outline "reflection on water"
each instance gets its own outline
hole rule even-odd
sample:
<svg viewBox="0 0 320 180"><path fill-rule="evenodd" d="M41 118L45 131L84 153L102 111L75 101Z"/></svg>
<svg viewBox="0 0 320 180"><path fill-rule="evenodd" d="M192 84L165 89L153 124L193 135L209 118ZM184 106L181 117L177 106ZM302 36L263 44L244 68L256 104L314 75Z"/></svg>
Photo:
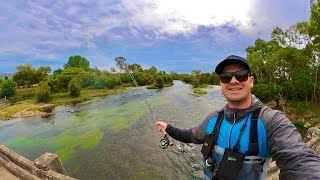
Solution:
<svg viewBox="0 0 320 180"><path fill-rule="evenodd" d="M146 105L140 96L138 90L144 93L157 117L179 127L193 127L200 123L208 113L221 107L226 103L219 87L208 89L208 95L193 95L191 86L178 81L174 81L175 85L161 90L149 90L144 87L134 88L108 97L88 101L72 106L60 106L55 108L52 116L45 118L37 117L7 121L0 124L0 142L22 155L33 160L48 151L59 155L69 175L81 179L147 179L151 178L156 179L189 179L199 176L201 158L199 145L187 144L175 141L175 145L165 150L161 149L158 145L162 135L154 127L155 123Z"/></svg>

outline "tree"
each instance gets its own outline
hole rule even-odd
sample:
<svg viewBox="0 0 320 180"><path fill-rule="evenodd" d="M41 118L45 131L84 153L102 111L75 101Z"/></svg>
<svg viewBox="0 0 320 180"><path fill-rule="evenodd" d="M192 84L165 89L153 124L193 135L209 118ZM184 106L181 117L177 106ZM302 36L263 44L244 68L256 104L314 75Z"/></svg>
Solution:
<svg viewBox="0 0 320 180"><path fill-rule="evenodd" d="M120 78L118 76L110 77L106 76L108 77L105 77L107 84L106 86L110 89L112 89L116 87L116 86L120 84Z"/></svg>
<svg viewBox="0 0 320 180"><path fill-rule="evenodd" d="M259 97L260 100L264 102L268 102L272 100L277 100L280 92L281 92L281 88L277 85L273 83L265 84L259 83L261 84L258 84L254 85L252 93Z"/></svg>
<svg viewBox="0 0 320 180"><path fill-rule="evenodd" d="M298 73L293 79L294 92L298 94L296 95L299 95L299 97L303 98L307 101L306 102L308 101L308 97L310 97L312 93L313 87L312 78L308 75L304 73Z"/></svg>
<svg viewBox="0 0 320 180"><path fill-rule="evenodd" d="M39 89L36 95L36 98L37 102L41 102L45 103L50 101L51 99L51 95L49 86L47 81L42 81L41 83L40 81Z"/></svg>
<svg viewBox="0 0 320 180"><path fill-rule="evenodd" d="M48 66L42 66L40 67L36 70L36 71L35 75L37 79L37 83L41 81L46 77L48 77L48 75L51 71L51 68Z"/></svg>
<svg viewBox="0 0 320 180"><path fill-rule="evenodd" d="M116 73L116 69L114 68L110 68L110 70L112 73Z"/></svg>
<svg viewBox="0 0 320 180"><path fill-rule="evenodd" d="M68 61L64 66L65 69L68 68L72 67L79 68L86 70L86 71L90 71L90 65L89 61L85 58L78 55L74 56L70 56Z"/></svg>
<svg viewBox="0 0 320 180"><path fill-rule="evenodd" d="M156 76L158 72L157 68L155 66L151 66L150 68L145 71L151 74L151 75Z"/></svg>
<svg viewBox="0 0 320 180"><path fill-rule="evenodd" d="M163 88L164 86L164 81L162 77L161 76L157 76L155 82L155 87L159 88Z"/></svg>
<svg viewBox="0 0 320 180"><path fill-rule="evenodd" d="M314 86L312 98L314 101L318 102L320 94L319 89L320 91L319 84L318 86L320 80L319 76L320 60L320 31L319 33L320 25L320 4L319 2L315 4L314 4L311 9L311 15L309 20L308 33L311 40L311 41L308 48L309 53L312 60L312 65L314 81Z"/></svg>
<svg viewBox="0 0 320 180"><path fill-rule="evenodd" d="M276 28L272 33L272 39L277 41L281 47L294 47L299 49L303 49L310 41L310 39L307 33L307 30L308 26L307 22L300 22L296 24L291 26L287 29L284 31L279 28Z"/></svg>
<svg viewBox="0 0 320 180"><path fill-rule="evenodd" d="M19 86L23 86L27 85L29 87L34 84L37 83L38 79L37 77L36 79L36 70L31 66L33 65L29 64L24 66L22 65L16 66L17 72L13 74L13 79L17 84Z"/></svg>
<svg viewBox="0 0 320 180"><path fill-rule="evenodd" d="M56 77L60 84L60 88L63 89L67 89L69 84L73 77L79 79L79 82L82 87L86 87L94 85L94 81L95 75L89 72L88 72L81 68L70 67L70 68L65 69L58 75Z"/></svg>
<svg viewBox="0 0 320 180"><path fill-rule="evenodd" d="M54 77L49 78L48 83L47 83L49 87L51 92L56 93L60 91L61 89L62 91L62 87L60 82L58 78L54 76Z"/></svg>
<svg viewBox="0 0 320 180"><path fill-rule="evenodd" d="M105 89L103 88L107 87L107 81L105 77L101 76L99 76L96 80L94 86L95 88L100 89Z"/></svg>
<svg viewBox="0 0 320 180"><path fill-rule="evenodd" d="M72 78L72 79L69 84L68 86L69 92L71 97L78 97L80 96L81 88L79 80L76 78Z"/></svg>
<svg viewBox="0 0 320 180"><path fill-rule="evenodd" d="M274 58L274 55L280 47L277 41L273 40L269 41L266 41L261 39L257 39L254 46L249 46L246 50L248 54L247 57L248 62L250 66L250 68L253 74L254 74L257 81L262 83L267 82L272 82L275 77L273 74L276 70L276 67L274 62L272 61L278 60Z"/></svg>
<svg viewBox="0 0 320 180"><path fill-rule="evenodd" d="M125 70L126 67L125 66L126 64L125 63L126 59L124 57L120 56L116 58L115 57L116 64L120 70L121 73L124 69Z"/></svg>
<svg viewBox="0 0 320 180"><path fill-rule="evenodd" d="M200 78L201 70L192 70L192 74L193 76L192 80L193 80L192 84L194 88L195 88L199 87L200 83Z"/></svg>
<svg viewBox="0 0 320 180"><path fill-rule="evenodd" d="M30 64L26 65L21 65L16 67L17 71L13 76L13 80L17 83L18 86L25 86L25 85L29 87L34 84L36 84L43 80L45 78L49 76L47 75L51 72L51 68L48 66L42 66L37 69L37 70Z"/></svg>
<svg viewBox="0 0 320 180"><path fill-rule="evenodd" d="M96 66L95 65L94 72L96 76L101 76L102 75L102 71Z"/></svg>
<svg viewBox="0 0 320 180"><path fill-rule="evenodd" d="M0 88L1 92L1 96L7 98L5 97L10 97L14 95L16 91L16 86L17 86L16 82L11 79L10 79L3 81Z"/></svg>
<svg viewBox="0 0 320 180"><path fill-rule="evenodd" d="M54 71L53 72L54 77L55 76L62 73L63 70L60 68L56 70Z"/></svg>
<svg viewBox="0 0 320 180"><path fill-rule="evenodd" d="M138 64L134 63L136 64L132 64L128 65L128 69L133 72L142 72L143 70L142 66Z"/></svg>

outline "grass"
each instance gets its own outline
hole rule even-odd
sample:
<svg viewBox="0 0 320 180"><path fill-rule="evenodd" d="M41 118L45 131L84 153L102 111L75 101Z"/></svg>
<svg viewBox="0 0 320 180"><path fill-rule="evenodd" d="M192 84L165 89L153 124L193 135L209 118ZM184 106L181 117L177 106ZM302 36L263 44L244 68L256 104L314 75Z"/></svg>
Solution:
<svg viewBox="0 0 320 180"><path fill-rule="evenodd" d="M36 92L38 87L33 87L35 88L18 89L16 95L9 99L11 100L9 101L16 102L12 105L0 106L0 119L7 120L13 118L15 114L21 111L26 111L30 114L38 114L41 112L49 112L48 108L43 108L44 104L36 102L35 97ZM118 87L114 89L85 89L81 90L80 96L75 98L70 97L68 92L63 92L57 93L52 95L52 100L48 102L51 106L50 107L51 109L56 106L60 105L71 104L75 104L92 99L99 97L107 96L124 90L126 89L123 87Z"/></svg>
<svg viewBox="0 0 320 180"><path fill-rule="evenodd" d="M6 120L11 118L12 117L17 113L22 110L26 111L39 112L40 112L40 110L37 106L32 103L32 101L24 101L16 104L12 106L7 106L3 108L0 108L0 116L1 118Z"/></svg>
<svg viewBox="0 0 320 180"><path fill-rule="evenodd" d="M35 99L36 95L36 93L39 87L30 87L32 88L27 88L17 89L16 92L14 96L9 98L9 100L13 102L17 102L26 100L31 99Z"/></svg>
<svg viewBox="0 0 320 180"><path fill-rule="evenodd" d="M290 105L293 109L295 114L301 116L304 114L305 114L305 112L309 109L308 105L309 106L305 101L290 101L289 103Z"/></svg>
<svg viewBox="0 0 320 180"><path fill-rule="evenodd" d="M80 96L75 98L70 97L68 92L63 92L55 94L52 96L52 100L49 102L56 105L72 104L75 104L92 99L98 97L108 96L108 95L112 94L125 90L125 88L121 87L117 87L119 88L111 89L85 89L81 90Z"/></svg>
<svg viewBox="0 0 320 180"><path fill-rule="evenodd" d="M318 116L320 116L320 104L314 104L312 105L310 110Z"/></svg>
<svg viewBox="0 0 320 180"><path fill-rule="evenodd" d="M197 94L207 94L207 91L206 91L199 89L194 89L193 92Z"/></svg>
<svg viewBox="0 0 320 180"><path fill-rule="evenodd" d="M153 84L149 85L148 84L147 89L160 89L158 88ZM171 84L164 84L164 87L169 87L175 85L173 83Z"/></svg>
<svg viewBox="0 0 320 180"><path fill-rule="evenodd" d="M202 84L198 87L201 88L208 88L208 84Z"/></svg>

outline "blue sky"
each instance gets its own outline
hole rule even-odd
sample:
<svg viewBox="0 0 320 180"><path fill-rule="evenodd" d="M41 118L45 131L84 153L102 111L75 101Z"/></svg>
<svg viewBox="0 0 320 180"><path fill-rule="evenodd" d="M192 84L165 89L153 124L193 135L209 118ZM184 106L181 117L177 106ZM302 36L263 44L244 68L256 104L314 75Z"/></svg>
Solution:
<svg viewBox="0 0 320 180"><path fill-rule="evenodd" d="M245 48L253 44L257 38L269 39L272 31L275 27L286 28L298 22L309 20L310 10L309 0L230 0L226 1L216 0L100 0L93 1L85 0L72 1L67 0L26 0L22 1L3 1L0 5L0 73L12 73L16 71L16 66L21 65L31 64L36 68L49 65L53 70L63 67L70 56L81 55L89 60L91 67L97 67L101 69L108 69L116 66L114 60L118 56L124 56L129 64L136 63L141 64L145 69L153 65L167 72L189 73L196 69L205 72L212 72L219 61L231 54L246 56Z"/></svg>

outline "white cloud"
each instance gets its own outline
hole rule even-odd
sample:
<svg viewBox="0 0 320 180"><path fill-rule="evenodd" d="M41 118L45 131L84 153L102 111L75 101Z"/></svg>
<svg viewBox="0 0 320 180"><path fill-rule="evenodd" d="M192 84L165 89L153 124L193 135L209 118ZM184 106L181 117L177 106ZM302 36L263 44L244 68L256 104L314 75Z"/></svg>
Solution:
<svg viewBox="0 0 320 180"><path fill-rule="evenodd" d="M35 0L33 1L13 2L1 3L0 8L4 16L0 16L0 25L1 29L0 40L0 53L19 53L35 58L51 58L56 57L54 53L61 50L80 48L99 48L96 40L102 38L102 41L119 41L128 39L141 39L149 41L148 44L158 40L170 40L177 35L182 35L188 37L198 32L198 28L203 26L210 30L211 38L217 39L223 41L228 41L238 37L238 34L256 38L257 33L266 32L271 33L270 29L277 25L288 24L296 20L285 21L289 17L284 17L283 14L288 14L288 10L281 8L285 3L280 4L278 0L263 1L259 0L230 0L226 1L216 0L126 0L112 1L108 0L104 1L78 1L74 2L58 0L53 3ZM234 29L231 32L228 28ZM285 5L291 7L291 4Z"/></svg>
<svg viewBox="0 0 320 180"><path fill-rule="evenodd" d="M227 1L215 0L187 0L189 1L181 0L162 0L151 3L147 0L137 0L133 1L129 0L122 0L122 6L127 12L131 12L132 14L131 20L135 26L142 26L151 29L160 34L165 33L170 35L179 34L190 34L194 32L198 26L207 26L218 27L227 24L233 25L236 29L243 30L252 27L252 14L251 12L253 4L252 0L231 0Z"/></svg>

